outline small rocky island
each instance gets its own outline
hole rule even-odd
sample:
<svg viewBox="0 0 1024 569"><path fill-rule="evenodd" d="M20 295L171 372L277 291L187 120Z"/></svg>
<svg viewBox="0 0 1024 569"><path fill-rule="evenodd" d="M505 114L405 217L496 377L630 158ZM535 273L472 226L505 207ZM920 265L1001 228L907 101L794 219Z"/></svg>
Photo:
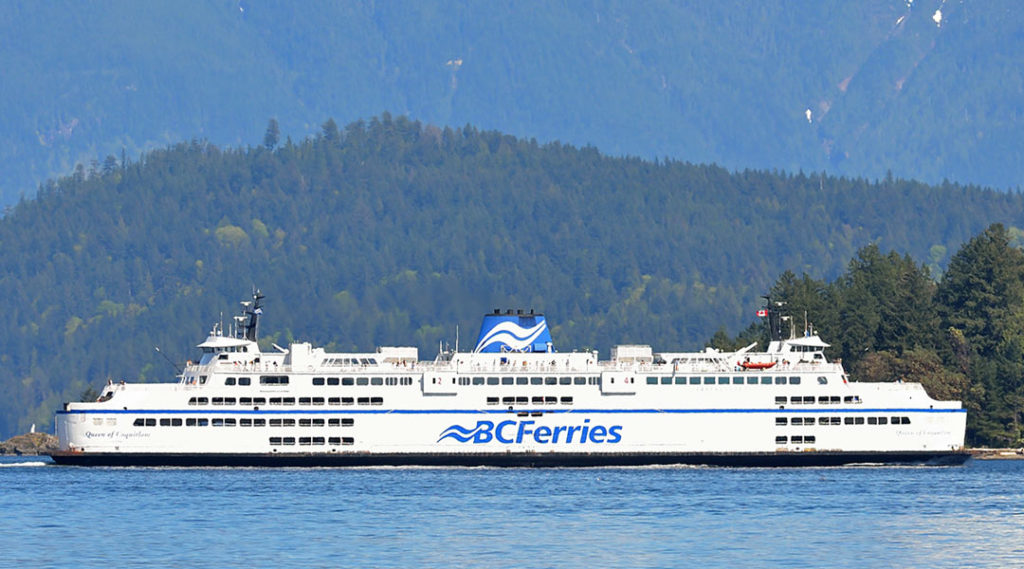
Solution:
<svg viewBox="0 0 1024 569"><path fill-rule="evenodd" d="M34 432L15 436L1 443L0 444L0 455L38 455L45 454L57 449L58 439L54 436L46 433Z"/></svg>

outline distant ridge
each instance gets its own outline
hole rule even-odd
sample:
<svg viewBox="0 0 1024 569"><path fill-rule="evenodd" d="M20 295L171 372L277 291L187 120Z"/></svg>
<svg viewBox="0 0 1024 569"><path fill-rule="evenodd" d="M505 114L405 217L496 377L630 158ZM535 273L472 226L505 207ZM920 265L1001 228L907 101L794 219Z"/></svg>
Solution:
<svg viewBox="0 0 1024 569"><path fill-rule="evenodd" d="M736 0L713 2L574 3L468 2L307 2L302 5L253 2L142 2L110 0L101 11L80 2L58 0L28 5L10 1L0 5L0 60L5 62L0 124L0 204L12 204L50 176L71 174L77 165L102 171L108 157L118 160L194 137L219 145L238 146L260 140L268 117L277 118L282 138L315 135L326 115L345 123L386 111L438 125L471 125L540 140L595 146L605 153L718 164L730 169L752 168L882 179L890 172L903 179L1019 188L1024 176L1021 91L1024 80L1023 13L1015 3L881 0L757 4Z"/></svg>

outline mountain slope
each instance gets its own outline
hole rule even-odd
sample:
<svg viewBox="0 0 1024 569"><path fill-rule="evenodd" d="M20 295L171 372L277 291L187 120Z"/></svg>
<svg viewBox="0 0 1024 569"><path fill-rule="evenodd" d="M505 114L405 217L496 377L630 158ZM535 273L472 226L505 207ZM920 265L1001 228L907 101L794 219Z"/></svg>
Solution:
<svg viewBox="0 0 1024 569"><path fill-rule="evenodd" d="M815 171L881 179L889 171L902 178L1018 187L1024 170L1019 132L1024 84L1023 14L1014 3L881 0L750 6L748 2L548 3L438 3L308 2L302 5L210 0L187 5L114 1L95 5L65 0L47 3L11 2L0 5L0 57L5 63L0 99L0 160L5 166L0 202L12 203L47 177L116 158L195 137L220 145L241 145L261 137L267 118L276 116L284 133L298 139L316 133L325 115L347 122L386 111L439 125L475 125L537 140L596 146L606 153L718 163L726 167Z"/></svg>

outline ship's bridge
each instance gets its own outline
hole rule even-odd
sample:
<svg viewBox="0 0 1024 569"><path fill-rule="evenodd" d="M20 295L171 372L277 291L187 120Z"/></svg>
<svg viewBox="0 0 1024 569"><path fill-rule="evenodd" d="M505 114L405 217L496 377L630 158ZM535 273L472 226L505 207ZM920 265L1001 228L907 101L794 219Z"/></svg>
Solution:
<svg viewBox="0 0 1024 569"><path fill-rule="evenodd" d="M768 351L783 354L797 362L808 362L827 363L823 351L831 345L823 341L816 335L809 335L804 337L792 338L787 340L772 342Z"/></svg>
<svg viewBox="0 0 1024 569"><path fill-rule="evenodd" d="M259 356L259 349L256 342L240 338L233 338L211 333L206 340L197 346L203 351L199 364L204 365L216 361L229 361L248 362Z"/></svg>

